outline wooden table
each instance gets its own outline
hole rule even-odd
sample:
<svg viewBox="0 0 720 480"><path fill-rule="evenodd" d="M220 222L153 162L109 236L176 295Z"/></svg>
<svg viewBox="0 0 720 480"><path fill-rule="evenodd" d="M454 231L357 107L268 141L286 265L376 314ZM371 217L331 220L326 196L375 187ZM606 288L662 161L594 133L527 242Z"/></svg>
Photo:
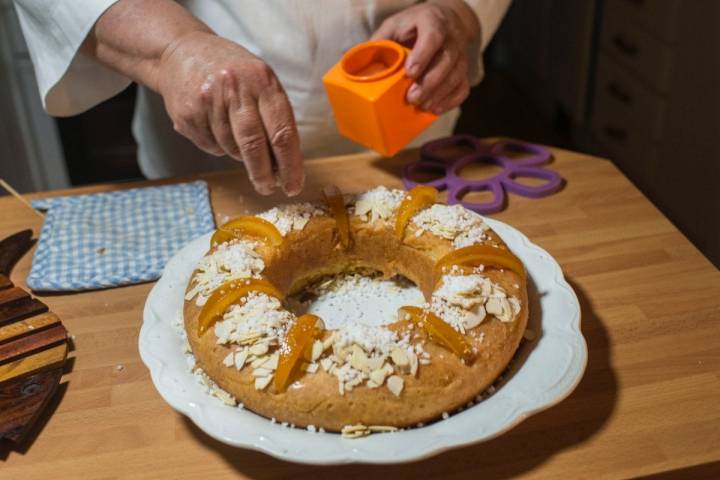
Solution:
<svg viewBox="0 0 720 480"><path fill-rule="evenodd" d="M212 479L244 477L333 478L509 478L622 478L667 472L687 478L720 477L720 273L612 164L604 160L556 149L554 167L569 181L562 192L539 201L512 196L508 210L493 216L520 229L559 260L582 305L583 329L589 348L589 362L584 378L571 397L547 411L537 414L496 440L449 452L418 463L390 466L311 467L287 463L256 452L230 448L210 438L162 401L138 355L137 342L143 304L152 284L83 293L40 297L61 317L75 340L74 364L55 411L34 442L25 452L0 451L0 479L186 478ZM415 152L407 152L399 158L384 161L365 154L309 161L307 197L318 196L319 186L333 182L346 191L357 191L379 184L398 186L399 165ZM281 197L261 198L251 195L247 180L240 172L200 175L211 184L213 204L217 220L270 206ZM16 200L0 197L0 237L31 226L38 233L42 221ZM14 281L23 287L32 256L26 255L12 273ZM127 188L127 184L78 189L70 192L106 191Z"/></svg>

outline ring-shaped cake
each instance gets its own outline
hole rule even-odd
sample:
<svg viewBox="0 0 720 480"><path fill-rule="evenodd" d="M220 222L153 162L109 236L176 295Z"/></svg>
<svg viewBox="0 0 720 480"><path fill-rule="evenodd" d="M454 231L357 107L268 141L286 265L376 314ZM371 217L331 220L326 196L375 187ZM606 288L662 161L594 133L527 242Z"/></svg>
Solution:
<svg viewBox="0 0 720 480"><path fill-rule="evenodd" d="M419 186L408 193L379 187L360 194L343 196L337 191L326 192L325 202L290 204L229 222L216 231L209 250L193 272L186 294L184 325L196 364L229 404L237 402L265 417L297 426L345 432L350 436L367 434L367 425L381 431L412 426L437 419L476 399L503 371L520 344L528 319L527 285L524 267L482 217L458 205L449 206L435 202L437 191ZM328 277L355 271L376 271L389 278L400 274L415 283L423 293L426 304L400 308L396 322L384 326L352 322L330 330L314 315L294 315L283 300Z"/></svg>

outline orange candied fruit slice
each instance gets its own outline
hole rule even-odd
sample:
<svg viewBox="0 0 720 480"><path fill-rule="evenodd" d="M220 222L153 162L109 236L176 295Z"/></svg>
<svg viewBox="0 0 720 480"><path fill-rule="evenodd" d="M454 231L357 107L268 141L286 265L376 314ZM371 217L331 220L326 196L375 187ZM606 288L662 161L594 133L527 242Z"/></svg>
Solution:
<svg viewBox="0 0 720 480"><path fill-rule="evenodd" d="M523 278L527 277L525 268L521 261L510 251L502 248L485 245L472 245L467 247L461 248L450 252L438 260L435 266L435 273L437 281L443 274L444 269L454 266L476 266L481 265L505 268L509 269Z"/></svg>
<svg viewBox="0 0 720 480"><path fill-rule="evenodd" d="M279 246L283 241L283 237L274 224L259 217L251 216L243 216L231 220L219 227L213 235L211 239L211 247L243 236L248 236L257 238L272 246Z"/></svg>
<svg viewBox="0 0 720 480"><path fill-rule="evenodd" d="M350 245L350 224L342 192L334 185L330 185L323 188L323 194L324 200L336 222L340 239L343 247L348 248Z"/></svg>
<svg viewBox="0 0 720 480"><path fill-rule="evenodd" d="M437 200L439 191L433 187L427 186L419 185L412 188L406 195L398 209L395 227L395 233L398 238L402 240L407 225L412 217L418 212L434 204Z"/></svg>
<svg viewBox="0 0 720 480"><path fill-rule="evenodd" d="M278 391L285 391L289 384L291 379L295 374L310 350L314 341L321 336L323 331L322 324L322 320L318 316L310 314L305 314L296 318L288 331L284 342L280 348L280 354L277 369L274 378L274 385Z"/></svg>
<svg viewBox="0 0 720 480"><path fill-rule="evenodd" d="M244 297L253 292L263 293L270 296L282 299L283 295L277 288L268 281L263 279L249 279L247 280L233 280L226 282L216 289L202 308L199 316L198 327L198 335L201 336L221 317L230 306L238 302Z"/></svg>
<svg viewBox="0 0 720 480"><path fill-rule="evenodd" d="M413 306L404 306L400 308L400 312L407 314L412 322L420 327L429 335L432 340L449 349L460 358L465 364L469 365L473 363L475 359L475 354L469 342L458 332L450 325L432 312Z"/></svg>

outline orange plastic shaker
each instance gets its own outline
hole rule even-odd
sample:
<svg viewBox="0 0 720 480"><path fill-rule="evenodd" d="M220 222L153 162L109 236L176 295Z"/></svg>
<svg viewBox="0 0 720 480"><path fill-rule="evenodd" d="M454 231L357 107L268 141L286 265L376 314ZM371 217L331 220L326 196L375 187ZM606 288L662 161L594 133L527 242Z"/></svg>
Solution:
<svg viewBox="0 0 720 480"><path fill-rule="evenodd" d="M324 75L323 80L335 117L339 132L344 136L386 156L392 156L403 148L438 117L434 114L423 111L406 101L406 93L413 81L405 75L404 63L409 50L397 43L389 40L367 42L357 45L344 54L341 60Z"/></svg>

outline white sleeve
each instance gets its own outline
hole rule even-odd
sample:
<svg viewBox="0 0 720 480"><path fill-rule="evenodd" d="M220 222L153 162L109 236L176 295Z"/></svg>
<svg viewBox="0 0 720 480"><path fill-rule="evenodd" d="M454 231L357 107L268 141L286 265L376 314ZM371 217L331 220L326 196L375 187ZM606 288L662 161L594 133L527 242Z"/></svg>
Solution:
<svg viewBox="0 0 720 480"><path fill-rule="evenodd" d="M490 42L505 14L512 0L464 0L477 15L481 28L481 32L478 38L471 47L471 55L473 55L470 60L469 73L471 85L475 85L481 80L483 69L483 52Z"/></svg>
<svg viewBox="0 0 720 480"><path fill-rule="evenodd" d="M97 20L116 0L61 0L49 2L48 0L13 0L34 67L41 98L46 111L51 115L66 116L82 112L120 92L130 83L130 79L113 71L79 52L81 45Z"/></svg>

